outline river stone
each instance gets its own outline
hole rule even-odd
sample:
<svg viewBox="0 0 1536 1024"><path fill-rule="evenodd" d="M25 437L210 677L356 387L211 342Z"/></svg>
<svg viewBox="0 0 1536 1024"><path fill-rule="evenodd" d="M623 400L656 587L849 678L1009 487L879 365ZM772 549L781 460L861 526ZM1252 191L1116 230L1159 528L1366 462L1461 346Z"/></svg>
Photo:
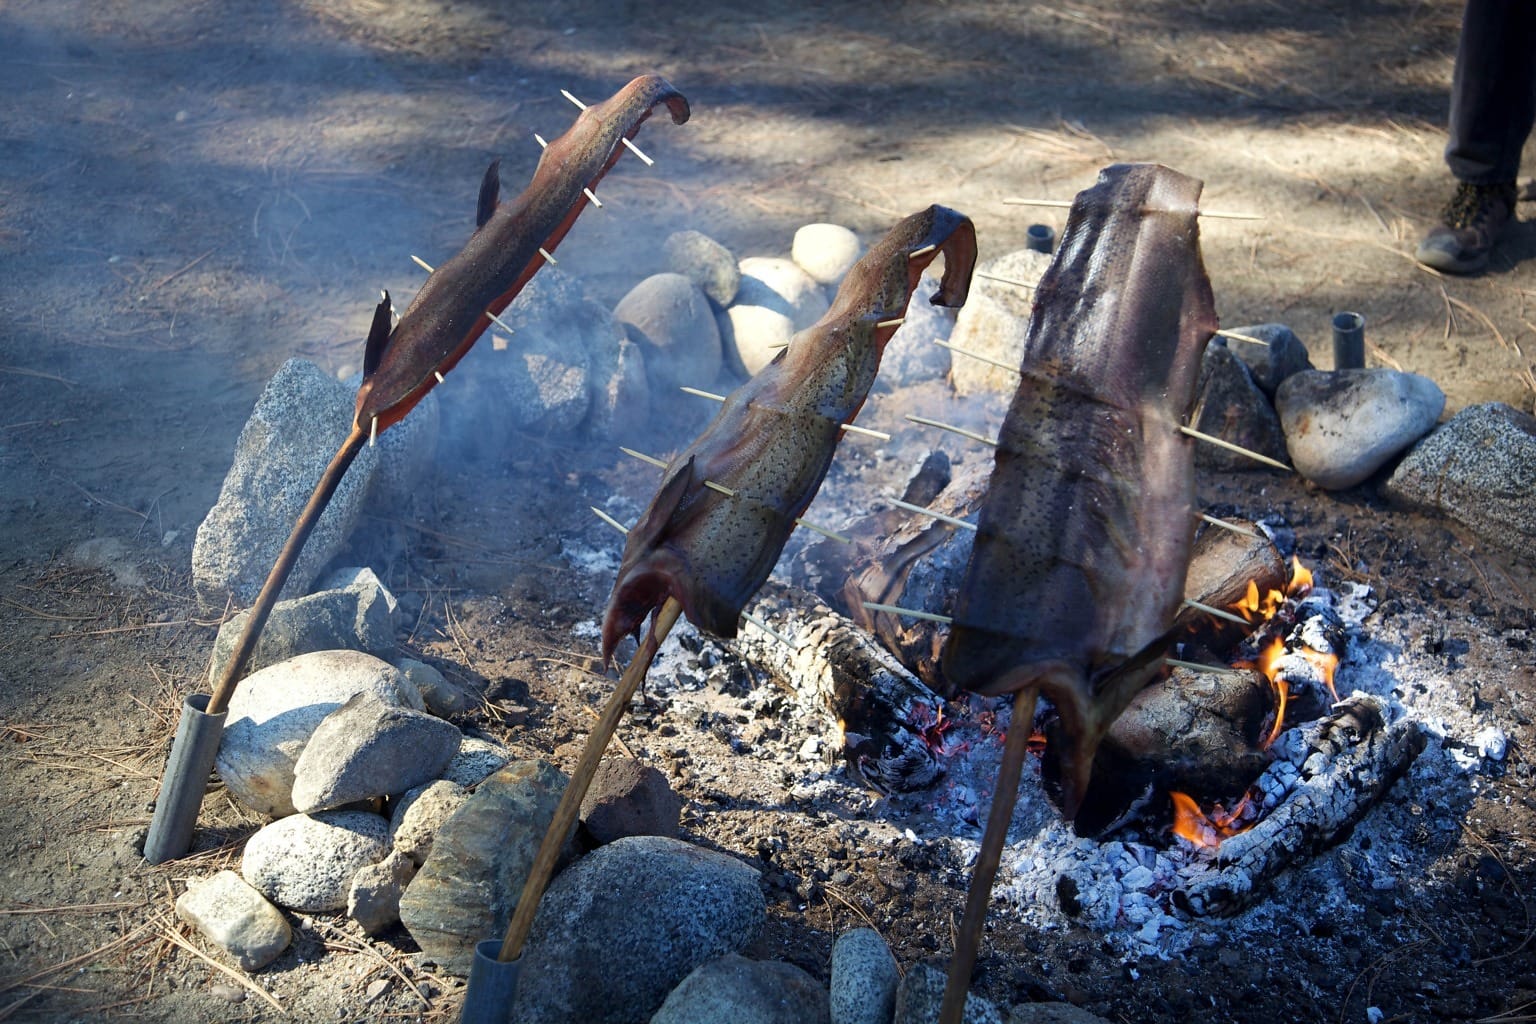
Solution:
<svg viewBox="0 0 1536 1024"><path fill-rule="evenodd" d="M893 1017L897 990L902 978L898 965L885 940L871 928L857 928L843 933L834 944L831 956L830 1001L831 1024L889 1024Z"/></svg>
<svg viewBox="0 0 1536 1024"><path fill-rule="evenodd" d="M630 340L620 332L616 339L615 361L610 371L594 374L593 404L588 423L588 433L593 437L623 440L633 438L649 423L651 412L651 386L642 347Z"/></svg>
<svg viewBox="0 0 1536 1024"><path fill-rule="evenodd" d="M293 358L281 366L263 391L240 435L217 501L197 530L191 561L195 589L204 606L249 605L256 597L300 513L329 462L351 429L356 394L312 363ZM341 481L296 562L280 596L292 598L304 595L322 567L338 554L357 522L379 454L365 445Z"/></svg>
<svg viewBox="0 0 1536 1024"><path fill-rule="evenodd" d="M397 795L436 778L457 752L462 736L457 727L426 712L399 706L365 691L352 697L317 726L295 764L292 797L296 810L305 813L335 808L379 797Z"/></svg>
<svg viewBox="0 0 1536 1024"><path fill-rule="evenodd" d="M1209 345L1229 348L1247 367L1256 385L1271 399L1282 382L1296 373L1313 368L1306 347L1288 326L1276 323L1232 327L1229 332L1266 342L1262 345L1235 339L1213 338Z"/></svg>
<svg viewBox="0 0 1536 1024"><path fill-rule="evenodd" d="M709 387L721 370L722 358L721 340L714 313L703 291L690 278L676 272L653 275L637 283L619 302L613 311L615 319L625 327L630 340L641 345L649 379L660 401L671 401L679 386Z"/></svg>
<svg viewBox="0 0 1536 1024"><path fill-rule="evenodd" d="M650 1019L650 1024L808 1024L829 1023L828 994L818 981L802 969L784 962L750 960L733 953L705 963L690 973L666 998L659 1010Z"/></svg>
<svg viewBox="0 0 1536 1024"><path fill-rule="evenodd" d="M401 658L395 664L421 695L427 711L440 718L448 719L465 714L479 706L480 702L478 695L461 685L448 679L434 666L414 659Z"/></svg>
<svg viewBox="0 0 1536 1024"><path fill-rule="evenodd" d="M243 679L232 697L216 762L218 773L237 800L258 813L276 817L296 813L292 798L295 764L314 731L329 714L358 693L369 692L396 706L424 710L420 696L399 670L371 655L354 651L319 651L299 656L261 670Z"/></svg>
<svg viewBox="0 0 1536 1024"><path fill-rule="evenodd" d="M1361 482L1432 429L1444 407L1445 395L1428 377L1382 368L1330 371L1306 370L1287 378L1277 390L1276 405L1293 465L1302 476L1325 489L1343 489Z"/></svg>
<svg viewBox="0 0 1536 1024"><path fill-rule="evenodd" d="M295 814L272 823L252 835L246 844L240 870L245 881L278 905L303 912L325 912L345 909L351 884L358 870L388 855L388 824L381 816L361 811L326 811L311 815Z"/></svg>
<svg viewBox="0 0 1536 1024"><path fill-rule="evenodd" d="M1203 359L1192 425L1200 431L1284 463L1287 455L1279 419L1266 396L1254 381L1246 364L1227 347L1213 343L1207 346ZM1195 442L1195 463L1200 468L1226 471L1261 469L1263 464L1246 456L1209 443Z"/></svg>
<svg viewBox="0 0 1536 1024"><path fill-rule="evenodd" d="M394 851L409 855L416 865L424 863L430 852L434 838L448 819L468 799L469 793L466 788L454 782L440 779L429 784L409 790L396 802L390 820L390 837Z"/></svg>
<svg viewBox="0 0 1536 1024"><path fill-rule="evenodd" d="M275 960L290 944L292 936L291 928L282 912L232 870L223 870L206 880L189 880L187 891L177 899L175 907L177 916L197 928L206 938L226 951L245 971L256 971Z"/></svg>
<svg viewBox="0 0 1536 1024"><path fill-rule="evenodd" d="M789 259L750 257L740 261L741 283L736 299L719 321L726 358L735 370L751 375L771 361L793 334L814 324L829 308L828 300L815 280Z"/></svg>
<svg viewBox="0 0 1536 1024"><path fill-rule="evenodd" d="M1536 418L1503 403L1489 403L1465 408L1416 446L1395 470L1384 489L1391 500L1446 514L1484 540L1530 558L1532 538L1536 536Z"/></svg>
<svg viewBox="0 0 1536 1024"><path fill-rule="evenodd" d="M246 666L247 673L305 654L325 650L359 650L382 658L394 652L399 605L370 568L356 567L330 574L318 584L316 593L275 604ZM210 667L210 680L216 679L226 664L249 618L249 611L243 611L222 624L215 642Z"/></svg>
<svg viewBox="0 0 1536 1024"><path fill-rule="evenodd" d="M600 846L627 836L640 835L677 836L683 799L673 791L665 775L654 767L632 757L612 757L601 761L581 805L581 819L590 837Z"/></svg>
<svg viewBox="0 0 1536 1024"><path fill-rule="evenodd" d="M736 297L741 276L736 259L726 247L717 241L697 231L686 230L673 233L664 241L663 248L670 270L688 277L697 284L709 299L721 309L729 306Z"/></svg>
<svg viewBox="0 0 1536 1024"><path fill-rule="evenodd" d="M518 761L487 778L442 826L422 867L400 900L400 919L427 957L452 974L467 974L477 942L503 934L566 783L564 774L542 761Z"/></svg>
<svg viewBox="0 0 1536 1024"><path fill-rule="evenodd" d="M919 280L911 296L903 324L894 332L883 353L874 388L879 391L889 391L924 381L941 379L951 372L952 358L950 351L937 343L949 339L954 330L956 311L946 307L932 305L931 300L938 290L940 277L926 273Z"/></svg>
<svg viewBox="0 0 1536 1024"><path fill-rule="evenodd" d="M1033 300L1033 289L980 276L986 274L1032 286L1037 283L1052 260L1050 255L1025 249L981 263L972 282L967 301L958 313L950 342L959 349L979 354L1013 367L1021 364ZM957 353L952 354L951 382L958 395L966 396L990 393L1012 394L1017 390L1019 379L1017 372Z"/></svg>
<svg viewBox="0 0 1536 1024"><path fill-rule="evenodd" d="M813 279L823 286L837 286L861 256L862 248L857 235L845 226L825 223L814 223L802 226L795 233L791 249L791 259Z"/></svg>
<svg viewBox="0 0 1536 1024"><path fill-rule="evenodd" d="M347 914L360 925L368 935L380 935L399 921L399 904L402 894L416 873L417 865L408 855L396 850L377 863L363 866L355 874L349 889L347 901Z"/></svg>
<svg viewBox="0 0 1536 1024"><path fill-rule="evenodd" d="M944 973L925 963L918 963L909 968L903 977L897 993L894 1024L935 1024L938 1020L946 982ZM1003 1014L992 1003L973 993L968 993L961 1019L966 1024L1003 1024Z"/></svg>
<svg viewBox="0 0 1536 1024"><path fill-rule="evenodd" d="M625 838L598 849L554 879L542 902L522 958L523 964L511 1018L523 1024L643 1024L660 1007L670 991L700 964L750 946L766 923L766 906L755 870L736 859L673 839L646 836Z"/></svg>
<svg viewBox="0 0 1536 1024"><path fill-rule="evenodd" d="M493 741L479 737L465 736L461 741L458 752L441 774L442 778L467 788L472 788L511 762L511 753L504 747Z"/></svg>

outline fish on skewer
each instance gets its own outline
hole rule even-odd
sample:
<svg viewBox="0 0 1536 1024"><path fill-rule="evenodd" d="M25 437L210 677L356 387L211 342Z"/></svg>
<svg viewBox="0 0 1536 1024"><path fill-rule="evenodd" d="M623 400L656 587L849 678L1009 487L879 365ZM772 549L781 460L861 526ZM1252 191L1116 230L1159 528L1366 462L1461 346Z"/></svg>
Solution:
<svg viewBox="0 0 1536 1024"><path fill-rule="evenodd" d="M679 601L688 619L701 629L726 638L735 636L741 610L770 573L796 521L812 500L826 473L843 426L858 414L874 381L885 345L898 327L920 275L938 254L945 255L944 274L932 304L955 307L965 302L976 257L975 230L969 218L937 204L902 220L850 270L830 310L818 323L794 336L787 348L727 400L702 435L669 462L664 483L628 538L619 573L604 617L602 643L606 661L623 635L636 633L648 614L671 596Z"/></svg>
<svg viewBox="0 0 1536 1024"><path fill-rule="evenodd" d="M1200 256L1197 217L1201 182L1159 165L1114 165L1074 202L1058 253L1037 288L1016 393L999 436L993 472L941 664L951 683L980 694L1015 694L1014 715L939 1019L952 1024L960 1018L997 864L1009 824L1037 696L1044 693L1058 710L1065 743L1045 754L1059 762L1066 817L1076 816L1100 739L1132 698L1161 672L1182 595L1195 527L1193 442L1180 431L1194 402L1204 347L1218 326L1211 287Z"/></svg>

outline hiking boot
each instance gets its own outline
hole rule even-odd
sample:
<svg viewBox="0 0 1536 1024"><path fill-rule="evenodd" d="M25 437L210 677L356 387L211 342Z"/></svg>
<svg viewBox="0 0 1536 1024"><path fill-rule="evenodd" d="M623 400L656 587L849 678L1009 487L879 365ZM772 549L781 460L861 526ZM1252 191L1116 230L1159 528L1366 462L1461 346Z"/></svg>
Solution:
<svg viewBox="0 0 1536 1024"><path fill-rule="evenodd" d="M1486 267L1492 247L1500 233L1513 217L1517 196L1514 181L1486 185L1461 183L1442 215L1442 222L1431 228L1420 243L1415 254L1417 260L1426 266L1452 274L1474 274Z"/></svg>

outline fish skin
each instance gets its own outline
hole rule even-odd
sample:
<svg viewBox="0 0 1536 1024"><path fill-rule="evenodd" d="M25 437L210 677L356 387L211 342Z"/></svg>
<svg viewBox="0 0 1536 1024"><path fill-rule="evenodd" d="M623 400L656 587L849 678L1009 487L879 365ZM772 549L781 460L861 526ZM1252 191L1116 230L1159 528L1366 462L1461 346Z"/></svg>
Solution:
<svg viewBox="0 0 1536 1024"><path fill-rule="evenodd" d="M647 615L670 595L678 599L691 623L721 637L734 637L742 608L770 573L798 518L813 499L827 471L843 425L856 418L876 377L883 349L897 328L876 324L904 316L911 294L924 269L942 252L946 268L932 304L954 307L965 302L976 257L975 228L966 216L938 205L903 219L850 270L826 316L792 338L788 348L731 395L702 434L667 465L665 482L627 539L624 556L603 620L603 654L606 661L623 635L636 633ZM736 493L730 497L703 486L706 480L726 486Z"/></svg>
<svg viewBox="0 0 1536 1024"><path fill-rule="evenodd" d="M1047 753L1061 762L1066 815L1075 817L1101 737L1132 697L1160 673L1169 631L1180 605L1195 525L1193 442L1179 432L1194 403L1203 348L1217 327L1213 296L1199 251L1197 212L1202 182L1157 165L1114 165L1076 199L1057 256L1037 289L1016 394L1000 433L993 474L942 662L945 675L955 686L989 695L1032 689L1049 696L1061 716L1067 747Z"/></svg>
<svg viewBox="0 0 1536 1024"><path fill-rule="evenodd" d="M594 188L623 152L621 138L631 137L657 106L665 103L675 124L687 122L690 112L687 100L660 75L638 76L607 100L584 108L571 128L545 148L528 187L515 198L495 204L494 163L481 188L476 221L483 220L460 251L428 277L391 334L373 375L364 380L357 395L355 423L366 432L376 417L379 430L400 421L437 383L436 373L446 373L466 354L490 323L487 313L500 314L545 262L539 250L553 251L588 203L582 188Z"/></svg>

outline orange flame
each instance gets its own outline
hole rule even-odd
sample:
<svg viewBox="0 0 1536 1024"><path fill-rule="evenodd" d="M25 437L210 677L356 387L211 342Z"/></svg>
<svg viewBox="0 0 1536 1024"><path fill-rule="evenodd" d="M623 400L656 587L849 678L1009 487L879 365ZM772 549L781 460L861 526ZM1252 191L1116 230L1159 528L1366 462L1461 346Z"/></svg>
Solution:
<svg viewBox="0 0 1536 1024"><path fill-rule="evenodd" d="M1215 848L1226 838L1240 833L1251 827L1254 807L1249 795L1245 795L1231 811L1226 811L1218 803L1209 814L1202 811L1194 799L1180 791L1169 791L1173 807L1173 832L1198 847Z"/></svg>

